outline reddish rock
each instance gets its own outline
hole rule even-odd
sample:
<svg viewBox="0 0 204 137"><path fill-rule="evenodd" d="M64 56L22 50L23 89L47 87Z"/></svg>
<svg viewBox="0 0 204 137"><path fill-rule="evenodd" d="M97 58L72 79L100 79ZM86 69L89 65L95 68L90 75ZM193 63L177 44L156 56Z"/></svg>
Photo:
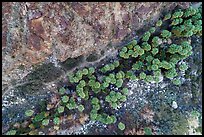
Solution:
<svg viewBox="0 0 204 137"><path fill-rule="evenodd" d="M88 4L85 3L73 2L71 5L71 6L78 15L82 17L87 17L88 12L89 12L86 5Z"/></svg>
<svg viewBox="0 0 204 137"><path fill-rule="evenodd" d="M32 32L29 36L28 43L29 43L29 47L31 47L31 49L38 50L38 52L41 48L40 44L41 46L41 42L40 42L42 39L40 37L33 33Z"/></svg>

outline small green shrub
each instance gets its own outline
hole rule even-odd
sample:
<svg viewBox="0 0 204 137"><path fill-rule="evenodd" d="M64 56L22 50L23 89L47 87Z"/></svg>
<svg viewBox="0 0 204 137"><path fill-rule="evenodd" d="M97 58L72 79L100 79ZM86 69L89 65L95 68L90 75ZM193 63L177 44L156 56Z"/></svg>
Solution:
<svg viewBox="0 0 204 137"><path fill-rule="evenodd" d="M144 80L146 78L146 74L143 72L142 71L139 75L139 78Z"/></svg>
<svg viewBox="0 0 204 137"><path fill-rule="evenodd" d="M80 112L83 112L84 108L85 107L81 104L77 107Z"/></svg>
<svg viewBox="0 0 204 137"><path fill-rule="evenodd" d="M161 33L161 35L163 38L167 38L171 37L172 34L170 34L172 33L167 30L163 30Z"/></svg>
<svg viewBox="0 0 204 137"><path fill-rule="evenodd" d="M171 79L178 75L175 68L173 68L169 69L166 73L165 71L165 76L170 79Z"/></svg>
<svg viewBox="0 0 204 137"><path fill-rule="evenodd" d="M55 117L53 120L53 121L55 125L59 125L60 123L60 118L59 117Z"/></svg>
<svg viewBox="0 0 204 137"><path fill-rule="evenodd" d="M172 82L173 84L177 85L181 85L181 80L177 79L173 79Z"/></svg>
<svg viewBox="0 0 204 137"><path fill-rule="evenodd" d="M45 117L45 112L42 112L38 114L34 117L33 121L36 122L42 121Z"/></svg>
<svg viewBox="0 0 204 137"><path fill-rule="evenodd" d="M167 69L171 69L172 67L172 65L166 61L163 60L161 63L161 67Z"/></svg>
<svg viewBox="0 0 204 137"><path fill-rule="evenodd" d="M146 75L145 81L146 80L148 82L153 82L154 81L153 76L149 75Z"/></svg>
<svg viewBox="0 0 204 137"><path fill-rule="evenodd" d="M152 129L148 127L145 127L144 129L145 135L152 135Z"/></svg>
<svg viewBox="0 0 204 137"><path fill-rule="evenodd" d="M92 104L98 104L99 102L98 98L94 97L93 97L91 101Z"/></svg>
<svg viewBox="0 0 204 137"><path fill-rule="evenodd" d="M90 115L90 119L93 121L95 121L98 115L96 114L98 113L95 113L91 112Z"/></svg>
<svg viewBox="0 0 204 137"><path fill-rule="evenodd" d="M152 47L158 47L160 43L158 42L162 40L157 36L154 36L156 37L153 37L152 42Z"/></svg>
<svg viewBox="0 0 204 137"><path fill-rule="evenodd" d="M128 88L124 88L123 87L122 92L124 95L128 95Z"/></svg>
<svg viewBox="0 0 204 137"><path fill-rule="evenodd" d="M82 71L83 76L84 75L88 75L89 72L87 68L84 68Z"/></svg>
<svg viewBox="0 0 204 137"><path fill-rule="evenodd" d="M16 130L10 130L5 134L8 135L16 135Z"/></svg>
<svg viewBox="0 0 204 137"><path fill-rule="evenodd" d="M118 79L117 81L116 79L116 85L118 88L122 87L123 81L122 79Z"/></svg>
<svg viewBox="0 0 204 137"><path fill-rule="evenodd" d="M182 71L186 71L188 69L188 65L186 63L182 63L179 67L180 70Z"/></svg>
<svg viewBox="0 0 204 137"><path fill-rule="evenodd" d="M159 53L159 49L157 48L152 48L152 52L151 50L152 55L157 55L155 54Z"/></svg>
<svg viewBox="0 0 204 137"><path fill-rule="evenodd" d="M158 70L159 66L158 68L158 65L154 65L154 63L151 67L152 70Z"/></svg>
<svg viewBox="0 0 204 137"><path fill-rule="evenodd" d="M70 98L66 95L62 97L62 101L63 103L67 103L69 99Z"/></svg>
<svg viewBox="0 0 204 137"><path fill-rule="evenodd" d="M162 20L159 20L156 24L157 27L160 27L162 24Z"/></svg>
<svg viewBox="0 0 204 137"><path fill-rule="evenodd" d="M124 124L121 122L119 122L118 127L120 130L124 130L125 128L125 124Z"/></svg>
<svg viewBox="0 0 204 137"><path fill-rule="evenodd" d="M34 111L32 110L26 110L25 113L26 116L29 117L33 115L34 113Z"/></svg>
<svg viewBox="0 0 204 137"><path fill-rule="evenodd" d="M150 33L154 33L156 30L156 28L155 27L151 27L149 30Z"/></svg>
<svg viewBox="0 0 204 137"><path fill-rule="evenodd" d="M161 63L159 59L158 58L154 58L152 62L154 65L159 65Z"/></svg>
<svg viewBox="0 0 204 137"><path fill-rule="evenodd" d="M150 62L155 58L153 56L149 55L144 59L148 62Z"/></svg>
<svg viewBox="0 0 204 137"><path fill-rule="evenodd" d="M121 95L123 96L120 96L120 100L121 102L125 102L127 99L125 95Z"/></svg>
<svg viewBox="0 0 204 137"><path fill-rule="evenodd" d="M143 42L142 45L143 49L146 51L150 51L151 49L151 44L150 46L147 42Z"/></svg>
<svg viewBox="0 0 204 137"><path fill-rule="evenodd" d="M100 108L100 104L93 104L92 106L94 110L99 110Z"/></svg>
<svg viewBox="0 0 204 137"><path fill-rule="evenodd" d="M64 87L62 87L59 89L59 93L62 95L65 94L66 90Z"/></svg>
<svg viewBox="0 0 204 137"><path fill-rule="evenodd" d="M93 74L95 71L94 67L90 67L89 69L88 67L88 72L89 74Z"/></svg>
<svg viewBox="0 0 204 137"><path fill-rule="evenodd" d="M42 121L42 125L47 126L49 123L49 119L45 119Z"/></svg>
<svg viewBox="0 0 204 137"><path fill-rule="evenodd" d="M63 113L64 111L64 106L59 106L57 110L58 110L59 113Z"/></svg>
<svg viewBox="0 0 204 137"><path fill-rule="evenodd" d="M169 13L167 14L166 14L163 20L165 20L163 21L167 20L171 18L171 14Z"/></svg>
<svg viewBox="0 0 204 137"><path fill-rule="evenodd" d="M136 63L132 65L132 70L140 70L143 66L143 62L139 61L137 62ZM126 72L129 74L129 78L130 77L133 75L129 73L131 72Z"/></svg>
<svg viewBox="0 0 204 137"><path fill-rule="evenodd" d="M145 32L142 38L142 41L146 41L146 43L149 39L151 35L152 34L148 31L146 32Z"/></svg>
<svg viewBox="0 0 204 137"><path fill-rule="evenodd" d="M119 61L114 61L113 64L116 68L117 67L120 65Z"/></svg>

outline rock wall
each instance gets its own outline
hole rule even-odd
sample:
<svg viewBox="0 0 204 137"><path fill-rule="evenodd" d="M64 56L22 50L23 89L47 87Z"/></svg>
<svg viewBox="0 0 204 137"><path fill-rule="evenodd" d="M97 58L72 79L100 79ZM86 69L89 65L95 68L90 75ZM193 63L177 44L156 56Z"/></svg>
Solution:
<svg viewBox="0 0 204 137"><path fill-rule="evenodd" d="M161 11L166 11L173 10L176 6L180 6L183 8L187 8L191 2L144 2L110 2L65 2L60 3L56 2L24 2L20 3L14 2L2 2L2 60L3 72L2 82L3 92L20 79L24 77L29 73L33 65L45 62L50 57L54 57L60 61L64 61L69 58L73 58L82 55L88 54L93 51L101 49L110 43L120 43L125 37L132 38L138 34L134 33L145 24L152 23L158 19Z"/></svg>

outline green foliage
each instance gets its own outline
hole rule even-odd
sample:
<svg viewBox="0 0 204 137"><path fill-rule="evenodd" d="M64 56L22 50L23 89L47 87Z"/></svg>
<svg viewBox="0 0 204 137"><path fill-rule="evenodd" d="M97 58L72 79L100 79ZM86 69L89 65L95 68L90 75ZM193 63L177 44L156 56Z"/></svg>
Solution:
<svg viewBox="0 0 204 137"><path fill-rule="evenodd" d="M145 58L147 62L151 62L154 58L150 55L149 55Z"/></svg>
<svg viewBox="0 0 204 137"><path fill-rule="evenodd" d="M75 79L76 77L78 81L82 79L83 74L81 70L79 70L76 72L76 76ZM77 83L77 82L76 81L76 83Z"/></svg>
<svg viewBox="0 0 204 137"><path fill-rule="evenodd" d="M104 89L108 87L109 85L109 83L105 82L101 84L103 85L102 86Z"/></svg>
<svg viewBox="0 0 204 137"><path fill-rule="evenodd" d="M159 69L153 72L154 76L158 76L157 77L161 76L161 70Z"/></svg>
<svg viewBox="0 0 204 137"><path fill-rule="evenodd" d="M114 70L115 68L119 66L119 61L115 61L115 62L108 64L107 64L103 67L100 69L102 73L106 73L106 72ZM127 55L128 55L128 59L129 58L129 54L124 54L125 55L120 57L126 58L124 57Z"/></svg>
<svg viewBox="0 0 204 137"><path fill-rule="evenodd" d="M167 14L166 14L163 20L165 20L163 21L167 20L171 18L171 14L169 13Z"/></svg>
<svg viewBox="0 0 204 137"><path fill-rule="evenodd" d="M189 17L196 14L197 11L195 11L197 10L191 7L187 8L189 9L185 9L187 10L185 11L183 16L186 18L187 17Z"/></svg>
<svg viewBox="0 0 204 137"><path fill-rule="evenodd" d="M94 110L99 110L100 108L100 104L93 104L92 106Z"/></svg>
<svg viewBox="0 0 204 137"><path fill-rule="evenodd" d="M178 79L174 79L173 78L172 83L176 85L180 85L181 83L182 82Z"/></svg>
<svg viewBox="0 0 204 137"><path fill-rule="evenodd" d="M180 10L181 11L174 12L172 15L171 19L180 18L183 16L183 12Z"/></svg>
<svg viewBox="0 0 204 137"><path fill-rule="evenodd" d="M144 129L145 135L152 135L152 129L148 127L145 127Z"/></svg>
<svg viewBox="0 0 204 137"><path fill-rule="evenodd" d="M111 98L110 95L107 95L105 99L105 101L110 103L111 102Z"/></svg>
<svg viewBox="0 0 204 137"><path fill-rule="evenodd" d="M170 34L172 33L167 30L163 30L161 33L161 35L163 38L167 38L171 37L172 34Z"/></svg>
<svg viewBox="0 0 204 137"><path fill-rule="evenodd" d="M117 119L114 115L109 116L112 118L112 123L116 123Z"/></svg>
<svg viewBox="0 0 204 137"><path fill-rule="evenodd" d="M114 61L113 64L116 68L117 67L120 65L119 61Z"/></svg>
<svg viewBox="0 0 204 137"><path fill-rule="evenodd" d="M60 123L60 118L59 117L55 117L53 120L53 121L55 125L59 125Z"/></svg>
<svg viewBox="0 0 204 137"><path fill-rule="evenodd" d="M74 83L74 74L69 72L67 75L69 79L70 82L73 83Z"/></svg>
<svg viewBox="0 0 204 137"><path fill-rule="evenodd" d="M142 38L142 41L146 41L146 43L149 39L151 35L152 34L148 31L146 32L145 32Z"/></svg>
<svg viewBox="0 0 204 137"><path fill-rule="evenodd" d="M172 67L172 65L166 61L163 60L161 63L161 67L167 69L171 69Z"/></svg>
<svg viewBox="0 0 204 137"><path fill-rule="evenodd" d="M151 27L149 31L150 33L154 33L156 29L155 27Z"/></svg>
<svg viewBox="0 0 204 137"><path fill-rule="evenodd" d="M95 121L98 115L96 114L98 113L91 112L90 115L90 119L93 121Z"/></svg>
<svg viewBox="0 0 204 137"><path fill-rule="evenodd" d="M86 84L85 80L80 80L79 85L82 87L84 87Z"/></svg>
<svg viewBox="0 0 204 137"><path fill-rule="evenodd" d="M161 43L159 43L160 39L158 36L154 36L156 37L153 37L152 42L152 46L155 47L159 47L157 46Z"/></svg>
<svg viewBox="0 0 204 137"><path fill-rule="evenodd" d="M178 75L175 68L173 68L169 69L169 70L165 72L165 76L170 79L176 77Z"/></svg>
<svg viewBox="0 0 204 137"><path fill-rule="evenodd" d="M62 87L59 89L59 93L62 95L65 94L66 91L64 87Z"/></svg>
<svg viewBox="0 0 204 137"><path fill-rule="evenodd" d="M94 97L93 97L91 101L92 104L98 104L99 102L98 98Z"/></svg>
<svg viewBox="0 0 204 137"><path fill-rule="evenodd" d="M134 75L133 75L129 78L132 80L138 80L138 78Z"/></svg>
<svg viewBox="0 0 204 137"><path fill-rule="evenodd" d="M159 53L159 49L157 48L153 48L151 52L154 56L155 55L158 53Z"/></svg>
<svg viewBox="0 0 204 137"><path fill-rule="evenodd" d="M143 72L142 71L139 75L139 78L144 80L146 78L146 74Z"/></svg>
<svg viewBox="0 0 204 137"><path fill-rule="evenodd" d="M64 106L59 106L57 110L58 110L59 113L63 113L64 111Z"/></svg>
<svg viewBox="0 0 204 137"><path fill-rule="evenodd" d="M84 75L88 75L89 72L87 68L84 68L82 71L83 76Z"/></svg>
<svg viewBox="0 0 204 137"><path fill-rule="evenodd" d="M142 48L146 51L150 51L151 49L151 44L150 46L147 42L143 42L142 44Z"/></svg>
<svg viewBox="0 0 204 137"><path fill-rule="evenodd" d="M16 130L10 130L5 134L8 135L16 135Z"/></svg>
<svg viewBox="0 0 204 137"><path fill-rule="evenodd" d="M125 124L124 124L121 122L119 122L118 127L120 130L124 130L125 128Z"/></svg>
<svg viewBox="0 0 204 137"><path fill-rule="evenodd" d="M70 98L66 95L62 97L62 101L63 103L67 103L69 99Z"/></svg>
<svg viewBox="0 0 204 137"><path fill-rule="evenodd" d="M95 71L94 67L90 67L89 69L88 67L88 72L89 74L93 74Z"/></svg>
<svg viewBox="0 0 204 137"><path fill-rule="evenodd" d="M123 81L122 79L118 79L117 81L116 79L116 85L118 88L122 87Z"/></svg>
<svg viewBox="0 0 204 137"><path fill-rule="evenodd" d="M25 113L26 116L29 117L33 115L34 113L34 111L32 110L26 110Z"/></svg>
<svg viewBox="0 0 204 137"><path fill-rule="evenodd" d="M171 44L168 49L167 52L171 53L172 54L178 53L182 51L182 46L177 45L175 44Z"/></svg>
<svg viewBox="0 0 204 137"><path fill-rule="evenodd" d="M155 65L159 65L161 63L159 59L158 58L154 58L156 59L153 59L152 63Z"/></svg>
<svg viewBox="0 0 204 137"><path fill-rule="evenodd" d="M127 99L125 95L120 96L117 98L119 98L121 102L125 102Z"/></svg>
<svg viewBox="0 0 204 137"><path fill-rule="evenodd" d="M177 19L173 19L173 21L171 23L172 26L175 25L181 24L183 21L183 19L181 18L175 18Z"/></svg>
<svg viewBox="0 0 204 137"><path fill-rule="evenodd" d="M159 68L158 65L154 65L154 63L151 67L152 70L157 70Z"/></svg>
<svg viewBox="0 0 204 137"><path fill-rule="evenodd" d="M120 50L123 52L127 52L128 51L127 47L124 47Z"/></svg>
<svg viewBox="0 0 204 137"><path fill-rule="evenodd" d="M42 125L47 126L49 123L49 119L45 119L42 121Z"/></svg>
<svg viewBox="0 0 204 137"><path fill-rule="evenodd" d="M69 99L69 103L65 106L70 110L75 109L77 107L76 103L74 99L74 97L72 97Z"/></svg>
<svg viewBox="0 0 204 137"><path fill-rule="evenodd" d="M95 82L95 86L94 87L98 89L99 89L101 85L100 84L99 82Z"/></svg>
<svg viewBox="0 0 204 137"><path fill-rule="evenodd" d="M144 54L144 50L141 48L139 49L138 50L138 55L140 55L140 56Z"/></svg>
<svg viewBox="0 0 204 137"><path fill-rule="evenodd" d="M156 24L157 27L160 27L162 24L162 20L159 20Z"/></svg>
<svg viewBox="0 0 204 137"><path fill-rule="evenodd" d="M124 95L128 95L128 88L124 88L123 87L122 92Z"/></svg>
<svg viewBox="0 0 204 137"><path fill-rule="evenodd" d="M135 74L131 71L127 71L126 76L126 78L129 78Z"/></svg>
<svg viewBox="0 0 204 137"><path fill-rule="evenodd" d="M146 75L145 81L146 80L148 82L153 82L154 81L153 76L149 75Z"/></svg>
<svg viewBox="0 0 204 137"><path fill-rule="evenodd" d="M187 70L188 69L188 65L186 63L182 63L179 67L180 70L183 71Z"/></svg>
<svg viewBox="0 0 204 137"><path fill-rule="evenodd" d="M136 63L132 65L132 70L140 70L143 66L143 62L139 61L137 62ZM129 74L131 75L127 78L131 77L132 74Z"/></svg>
<svg viewBox="0 0 204 137"><path fill-rule="evenodd" d="M81 104L77 107L80 112L83 112L84 108L85 107Z"/></svg>
<svg viewBox="0 0 204 137"><path fill-rule="evenodd" d="M45 112L42 112L38 114L34 117L33 121L36 122L42 121L45 117Z"/></svg>

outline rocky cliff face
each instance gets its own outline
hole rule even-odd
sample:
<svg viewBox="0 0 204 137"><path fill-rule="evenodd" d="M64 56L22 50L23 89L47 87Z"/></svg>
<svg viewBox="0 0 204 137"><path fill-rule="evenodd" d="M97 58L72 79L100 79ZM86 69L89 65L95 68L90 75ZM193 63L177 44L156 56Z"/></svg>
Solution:
<svg viewBox="0 0 204 137"><path fill-rule="evenodd" d="M111 3L107 2L95 2L85 3L72 2L68 3L46 2L37 3L33 2L20 3L12 2L4 2L2 6L2 52L3 80L2 79L3 92L10 86L17 83L18 80L21 79L29 73L33 65L45 62L48 58L52 57L60 61L64 61L68 58L76 57L82 55L88 54L93 51L100 50L111 42L112 43L119 43L125 38L130 39L138 35L134 32L145 24L152 23L158 18L161 12L171 10L177 6L180 6L184 8L188 7L190 3L185 2L175 3L169 3L147 2L143 3L139 2L134 2L130 3L120 2Z"/></svg>

